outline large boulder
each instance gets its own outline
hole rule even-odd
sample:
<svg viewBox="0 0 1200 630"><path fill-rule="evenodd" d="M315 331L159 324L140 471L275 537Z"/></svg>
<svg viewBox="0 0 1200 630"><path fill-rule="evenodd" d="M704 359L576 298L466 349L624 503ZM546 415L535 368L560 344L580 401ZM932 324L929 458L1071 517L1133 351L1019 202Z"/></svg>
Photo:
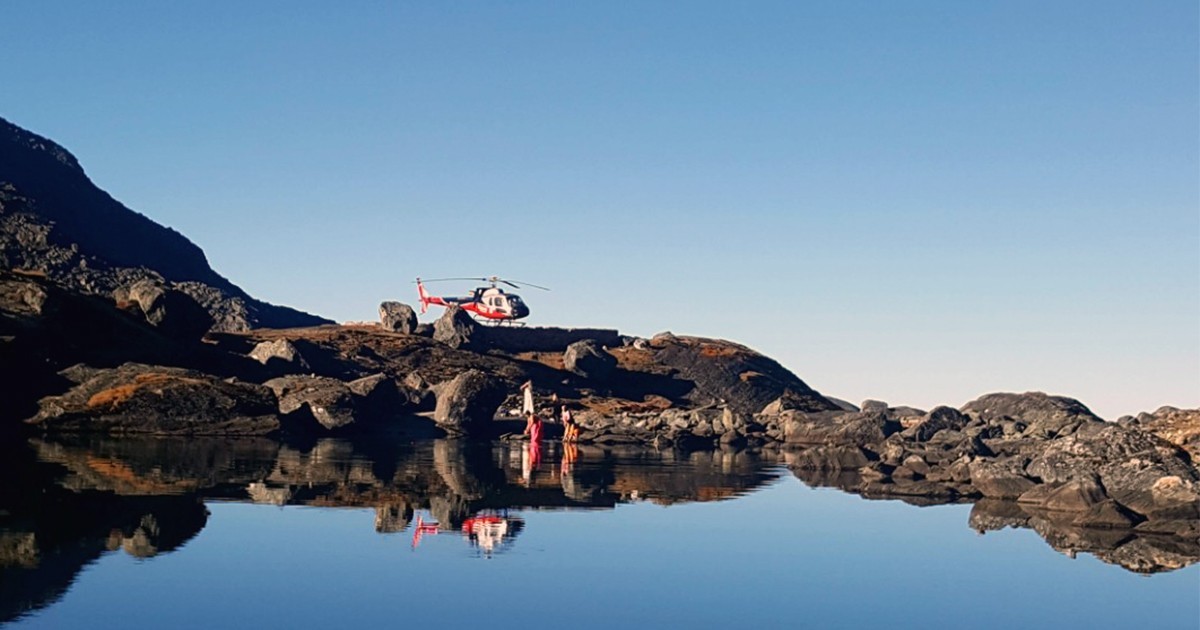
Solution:
<svg viewBox="0 0 1200 630"><path fill-rule="evenodd" d="M914 425L904 431L905 437L921 442L927 441L940 431L947 430L961 431L969 423L969 418L964 415L957 410L949 407L939 406L927 413Z"/></svg>
<svg viewBox="0 0 1200 630"><path fill-rule="evenodd" d="M307 372L312 369L293 343L286 339L281 338L274 340L259 342L248 355L277 373L290 373Z"/></svg>
<svg viewBox="0 0 1200 630"><path fill-rule="evenodd" d="M190 295L154 280L146 279L118 289L114 293L114 299L120 304L136 305L147 321L168 336L179 339L195 340L203 337L213 325L214 321L210 313Z"/></svg>
<svg viewBox="0 0 1200 630"><path fill-rule="evenodd" d="M593 340L588 339L575 342L568 346L563 355L564 368L569 371L586 378L602 381L608 378L617 365L618 360Z"/></svg>
<svg viewBox="0 0 1200 630"><path fill-rule="evenodd" d="M463 434L481 429L493 421L497 411L508 395L508 388L503 380L479 370L471 369L460 374L450 381L437 387L437 403L434 415L435 422L450 433Z"/></svg>
<svg viewBox="0 0 1200 630"><path fill-rule="evenodd" d="M348 427L356 422L356 400L347 385L338 379L316 376L284 376L267 381L263 384L275 392L278 399L278 409L280 413L287 415L307 412L323 427L330 430Z"/></svg>
<svg viewBox="0 0 1200 630"><path fill-rule="evenodd" d="M976 420L989 425L999 425L1005 421L1017 420L1028 426L1024 432L1026 436L1037 438L1053 438L1072 433L1082 424L1103 422L1082 403L1075 399L1038 392L1020 393L994 393L985 395L964 405L960 411Z"/></svg>
<svg viewBox="0 0 1200 630"><path fill-rule="evenodd" d="M377 373L347 383L347 387L356 399L356 406L363 416L376 419L393 417L407 410L410 406L409 400L402 394L395 380L386 374L382 373Z"/></svg>
<svg viewBox="0 0 1200 630"><path fill-rule="evenodd" d="M468 313L457 306L450 306L442 316L435 321L434 326L433 339L456 349L477 349L481 344L477 336L477 326Z"/></svg>
<svg viewBox="0 0 1200 630"><path fill-rule="evenodd" d="M271 433L280 428L275 399L268 388L248 383L222 380L208 374L177 368L131 363L127 363L117 368L74 370L80 382L65 394L41 399L39 412L28 423L48 431L126 433L141 433L165 435L261 435Z"/></svg>
<svg viewBox="0 0 1200 630"><path fill-rule="evenodd" d="M1141 430L1151 432L1159 437L1185 449L1189 454L1193 462L1200 462L1200 409L1181 409L1168 406L1164 406L1151 413L1140 413L1135 420L1135 426Z"/></svg>
<svg viewBox="0 0 1200 630"><path fill-rule="evenodd" d="M1027 473L1050 483L1062 483L1098 478L1107 495L1131 510L1149 519L1200 519L1200 498L1196 486L1200 476L1183 451L1174 445L1146 432L1109 423L1082 426L1072 435L1049 441L1040 453L1033 457L1026 468ZM1154 493L1155 486L1162 488L1168 486L1178 491ZM1173 485L1168 478L1176 478L1179 483Z"/></svg>
<svg viewBox="0 0 1200 630"><path fill-rule="evenodd" d="M379 309L381 325L384 330L409 334L415 333L418 323L416 314L413 308L406 304L394 301L386 301L381 303Z"/></svg>
<svg viewBox="0 0 1200 630"><path fill-rule="evenodd" d="M999 459L981 459L970 462L969 467L971 483L984 497L1006 499L1016 499L1034 487L1036 483L1025 474L1025 462L1017 458L1001 458Z"/></svg>
<svg viewBox="0 0 1200 630"><path fill-rule="evenodd" d="M871 412L846 413L835 416L837 426L833 430L830 437L834 443L847 444L866 446L877 445L901 430L901 425L886 414L877 411Z"/></svg>

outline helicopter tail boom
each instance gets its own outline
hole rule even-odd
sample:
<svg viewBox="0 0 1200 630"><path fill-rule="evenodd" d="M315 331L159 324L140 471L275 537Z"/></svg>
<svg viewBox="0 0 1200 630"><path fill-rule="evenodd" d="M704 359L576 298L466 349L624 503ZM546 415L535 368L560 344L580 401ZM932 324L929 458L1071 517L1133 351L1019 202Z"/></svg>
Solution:
<svg viewBox="0 0 1200 630"><path fill-rule="evenodd" d="M431 302L430 297L426 291L423 284L421 282L419 278L417 281L417 286L419 294L420 308L421 314L426 314L428 306Z"/></svg>

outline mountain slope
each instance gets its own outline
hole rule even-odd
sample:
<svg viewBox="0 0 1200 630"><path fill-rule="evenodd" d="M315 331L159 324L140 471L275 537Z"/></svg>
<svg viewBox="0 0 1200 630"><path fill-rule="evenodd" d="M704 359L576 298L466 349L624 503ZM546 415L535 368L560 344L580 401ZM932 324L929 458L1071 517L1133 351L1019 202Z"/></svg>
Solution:
<svg viewBox="0 0 1200 630"><path fill-rule="evenodd" d="M51 278L87 292L108 295L117 288L143 278L160 279L193 296L214 315L216 330L234 331L260 327L285 327L319 325L329 320L286 307L268 304L253 298L211 268L202 250L181 234L131 210L93 184L73 155L56 143L0 118L0 268L17 268L43 271Z"/></svg>

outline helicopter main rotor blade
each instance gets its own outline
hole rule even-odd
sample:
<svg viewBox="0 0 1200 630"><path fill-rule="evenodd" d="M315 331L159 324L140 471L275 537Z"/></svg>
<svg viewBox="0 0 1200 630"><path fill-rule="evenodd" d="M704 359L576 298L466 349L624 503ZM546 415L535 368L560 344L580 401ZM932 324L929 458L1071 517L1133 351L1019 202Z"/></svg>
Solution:
<svg viewBox="0 0 1200 630"><path fill-rule="evenodd" d="M423 283L447 281L488 281L488 278L470 277L458 277L454 278L425 279L419 280Z"/></svg>
<svg viewBox="0 0 1200 630"><path fill-rule="evenodd" d="M527 282L515 280L513 281L503 280L501 281L505 283L516 288L521 288L523 287L513 283L520 283L520 285L526 286L546 291L550 291L550 289L542 286L537 285Z"/></svg>

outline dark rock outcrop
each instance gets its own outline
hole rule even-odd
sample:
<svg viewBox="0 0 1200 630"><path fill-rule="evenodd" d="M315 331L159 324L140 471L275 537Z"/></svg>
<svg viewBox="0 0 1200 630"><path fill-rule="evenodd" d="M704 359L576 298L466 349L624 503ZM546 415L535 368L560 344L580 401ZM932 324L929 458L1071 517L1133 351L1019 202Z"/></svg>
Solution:
<svg viewBox="0 0 1200 630"><path fill-rule="evenodd" d="M1084 404L1075 399L1059 396L1052 396L1039 392L1021 393L994 393L985 395L962 406L961 411L972 418L989 425L999 425L1006 421L1019 421L1026 425L1023 435L1036 438L1052 438L1070 434L1083 424L1101 422Z"/></svg>
<svg viewBox="0 0 1200 630"><path fill-rule="evenodd" d="M27 422L44 430L71 432L143 433L165 435L261 435L274 432L280 427L275 401L269 390L259 385L219 379L207 374L185 369L131 363L112 369L89 369L76 372L79 383L64 395L45 398L40 403L40 412Z"/></svg>
<svg viewBox="0 0 1200 630"><path fill-rule="evenodd" d="M1151 519L1200 519L1200 495L1196 485L1200 477L1181 449L1153 435L1112 424L1101 423L1080 428L1075 434L1049 441L1038 455L1029 462L1026 472L1049 483L1062 483L1098 480L1107 495L1129 510ZM1153 492L1156 485L1161 488L1171 487L1172 492Z"/></svg>
<svg viewBox="0 0 1200 630"><path fill-rule="evenodd" d="M412 307L404 303L393 301L386 301L381 303L379 309L381 325L384 330L408 334L415 333L418 323L416 313Z"/></svg>
<svg viewBox="0 0 1200 630"><path fill-rule="evenodd" d="M583 340L570 344L562 355L565 369L583 377L599 381L606 381L617 365L617 360L596 342L591 340Z"/></svg>
<svg viewBox="0 0 1200 630"><path fill-rule="evenodd" d="M792 396L797 409L808 412L839 410L839 407L810 388L796 376L773 360L744 346L727 341L694 337L685 337L664 333L651 338L648 350L638 350L632 347L621 348L622 354L648 353L654 363L674 370L677 378L690 382L695 386L687 396L698 405L723 404L740 413L753 414L760 412L768 404L786 394Z"/></svg>

